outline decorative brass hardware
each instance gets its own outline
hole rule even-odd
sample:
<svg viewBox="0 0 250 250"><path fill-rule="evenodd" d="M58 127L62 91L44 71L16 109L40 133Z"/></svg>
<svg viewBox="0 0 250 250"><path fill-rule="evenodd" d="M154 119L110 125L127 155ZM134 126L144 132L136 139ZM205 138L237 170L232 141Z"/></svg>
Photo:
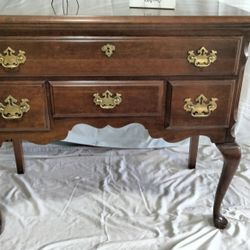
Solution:
<svg viewBox="0 0 250 250"><path fill-rule="evenodd" d="M110 44L108 44L104 45L101 49L102 53L103 51L107 57L110 58L113 54L115 50L116 49L114 45Z"/></svg>
<svg viewBox="0 0 250 250"><path fill-rule="evenodd" d="M216 100L217 102L218 98L211 98L211 99L208 103L208 99L202 94L196 98L196 104L193 104L192 100L191 102L191 98L187 98L184 100L185 104L184 106L184 110L191 113L192 117L199 118L206 117L210 116L210 115L213 111L217 109L217 105Z"/></svg>
<svg viewBox="0 0 250 250"><path fill-rule="evenodd" d="M17 101L13 96L9 95L4 101L7 105L2 105L4 104L0 103L0 113L1 113L3 118L8 120L13 119L18 119L22 118L23 114L29 111L30 109L30 107L28 103L30 101L27 99L21 99L21 101L19 105L15 104L17 103Z"/></svg>
<svg viewBox="0 0 250 250"><path fill-rule="evenodd" d="M96 105L101 107L103 109L112 109L114 108L122 102L121 94L117 93L115 95L113 94L108 90L106 90L103 94L102 92L102 97L98 94L100 93L96 93L93 95L94 99L95 100L93 100Z"/></svg>
<svg viewBox="0 0 250 250"><path fill-rule="evenodd" d="M187 59L190 64L194 64L197 67L202 68L207 67L211 65L211 63L214 63L217 59L217 51L213 50L211 50L210 55L208 51L205 47L201 47L197 52L198 52L198 56L197 54L196 56L193 50L189 51L188 50L188 55Z"/></svg>
<svg viewBox="0 0 250 250"><path fill-rule="evenodd" d="M4 50L3 54L0 53L0 66L1 64L4 68L11 69L17 68L19 65L25 63L26 59L25 52L21 50L20 49L17 55L15 55L15 51L12 48L8 47L8 48Z"/></svg>

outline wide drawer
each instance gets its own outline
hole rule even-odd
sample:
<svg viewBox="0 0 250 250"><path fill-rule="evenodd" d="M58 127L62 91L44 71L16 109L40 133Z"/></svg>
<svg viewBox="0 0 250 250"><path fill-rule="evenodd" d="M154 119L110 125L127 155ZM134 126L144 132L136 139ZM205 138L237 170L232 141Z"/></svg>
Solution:
<svg viewBox="0 0 250 250"><path fill-rule="evenodd" d="M229 123L233 99L233 96L235 81L225 80L215 80L211 81L205 80L196 81L192 80L188 80L184 81L172 81L169 85L169 95L168 99L169 103L169 112L167 112L167 126L174 127L184 127L188 128L197 127L201 128L210 127L228 127Z"/></svg>
<svg viewBox="0 0 250 250"><path fill-rule="evenodd" d="M20 39L16 38L4 38L0 39L0 61L2 65L0 68L0 76L63 76L156 76L179 75L230 75L237 74L242 41L242 37L121 37L116 37L110 38L105 37L77 38L36 38L25 37Z"/></svg>
<svg viewBox="0 0 250 250"><path fill-rule="evenodd" d="M165 86L163 81L63 81L54 81L50 82L51 86L51 93L53 117L57 118L64 117L112 117L147 116L163 116L165 99Z"/></svg>
<svg viewBox="0 0 250 250"><path fill-rule="evenodd" d="M0 131L34 131L38 130L40 131L49 129L49 123L47 103L45 88L45 84L41 82L31 81L33 82L25 81L19 81L13 82L7 81L9 82L1 82L0 85Z"/></svg>

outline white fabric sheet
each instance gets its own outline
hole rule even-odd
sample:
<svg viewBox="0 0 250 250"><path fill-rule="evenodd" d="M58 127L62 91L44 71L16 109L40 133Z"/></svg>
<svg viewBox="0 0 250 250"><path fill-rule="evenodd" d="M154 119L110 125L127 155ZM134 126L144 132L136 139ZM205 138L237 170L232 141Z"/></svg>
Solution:
<svg viewBox="0 0 250 250"><path fill-rule="evenodd" d="M229 227L224 231L215 228L212 223L212 208L216 188L222 167L222 157L213 144L202 145L199 150L197 167L194 171L187 169L188 147L187 143L162 149L116 149L76 146L69 146L52 144L44 146L24 143L24 147L26 171L25 175L16 175L14 159L11 144L5 142L0 151L0 208L2 212L4 230L0 238L1 250L166 250L170 249L201 250L205 249L218 250L238 249L245 250L250 249L250 167L250 147L242 146L243 156L239 169L227 193L222 206L222 210L229 220Z"/></svg>
<svg viewBox="0 0 250 250"><path fill-rule="evenodd" d="M219 0L220 3L224 3L231 6L244 10L250 12L250 7L249 0L236 0L238 1L232 0Z"/></svg>

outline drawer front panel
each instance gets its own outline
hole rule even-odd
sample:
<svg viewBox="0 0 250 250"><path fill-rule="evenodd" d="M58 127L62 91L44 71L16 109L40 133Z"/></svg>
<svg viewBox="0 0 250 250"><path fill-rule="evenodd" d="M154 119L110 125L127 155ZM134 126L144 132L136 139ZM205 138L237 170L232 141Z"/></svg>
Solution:
<svg viewBox="0 0 250 250"><path fill-rule="evenodd" d="M227 127L229 124L235 81L223 81L219 80L209 81L187 81L174 81L170 83L171 95L168 100L171 100L170 109L167 119L167 123L172 127L197 127L201 128L210 127Z"/></svg>
<svg viewBox="0 0 250 250"><path fill-rule="evenodd" d="M68 82L70 81L62 82L57 82L55 81L50 83L51 85L51 90L53 110L53 115L55 118L60 117L109 117L124 116L122 117L131 116L163 116L165 99L164 83L161 81L98 81Z"/></svg>
<svg viewBox="0 0 250 250"><path fill-rule="evenodd" d="M154 76L181 75L232 75L237 73L242 40L241 37L225 37L221 38L201 37L149 37L111 38L67 39L60 39L46 40L38 37L37 39L28 38L20 40L12 38L12 39L0 40L0 51L3 63L7 54L12 56L12 64L19 60L18 65L12 69L8 69L6 65L0 66L0 76L22 76L26 75L33 76L47 76L51 75L58 76ZM25 63L22 55L22 50L25 54ZM213 58L213 50L216 54L216 58ZM194 66L197 63L203 67ZM204 48L199 52L200 48Z"/></svg>
<svg viewBox="0 0 250 250"><path fill-rule="evenodd" d="M0 93L0 112L1 110L0 119L0 131L34 131L38 130L41 131L49 129L49 123L47 103L45 91L45 87L44 83L38 82L19 81L17 82L1 82L0 85L1 90Z"/></svg>

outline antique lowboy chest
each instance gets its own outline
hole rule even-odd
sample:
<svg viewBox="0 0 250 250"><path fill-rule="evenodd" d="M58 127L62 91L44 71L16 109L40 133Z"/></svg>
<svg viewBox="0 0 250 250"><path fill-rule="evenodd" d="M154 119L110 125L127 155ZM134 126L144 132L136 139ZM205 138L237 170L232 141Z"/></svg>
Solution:
<svg viewBox="0 0 250 250"><path fill-rule="evenodd" d="M240 148L235 142L232 131L235 122L250 34L250 18L249 13L216 1L200 0L178 1L176 10L151 10L129 9L127 0L121 0L110 5L110 1L102 1L102 5L98 6L98 1L75 1L76 10L69 13L70 8L61 12L61 1L47 1L40 4L30 1L22 6L2 5L0 20L0 140L13 140L18 174L24 172L21 142L26 140L38 143L44 143L65 138L68 132L76 123L85 123L97 127L102 127L108 124L117 128L135 122L143 124L149 131L152 137L162 137L171 143L191 137L189 167L194 169L199 135L208 136L218 147L224 157L224 165L216 194L213 216L215 226L222 229L226 227L227 221L220 213L221 203L228 187L240 161ZM68 1L69 6L74 1Z"/></svg>

